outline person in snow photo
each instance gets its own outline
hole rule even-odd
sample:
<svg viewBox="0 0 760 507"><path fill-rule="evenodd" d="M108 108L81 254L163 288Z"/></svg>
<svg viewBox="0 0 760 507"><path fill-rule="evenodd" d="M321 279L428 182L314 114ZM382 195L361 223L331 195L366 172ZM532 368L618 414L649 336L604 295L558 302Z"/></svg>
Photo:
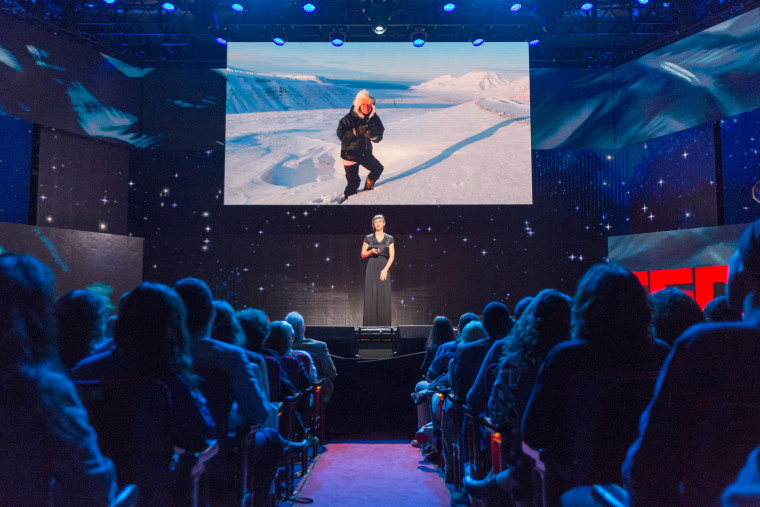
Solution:
<svg viewBox="0 0 760 507"><path fill-rule="evenodd" d="M370 171L365 181L364 190L371 190L383 171L383 166L373 155L372 143L377 143L382 140L384 129L382 122L376 113L375 100L367 90L362 90L357 93L350 112L340 120L337 130L337 135L341 141L341 158L344 166L347 183L340 202L357 193L361 180L358 169L360 165L366 168Z"/></svg>

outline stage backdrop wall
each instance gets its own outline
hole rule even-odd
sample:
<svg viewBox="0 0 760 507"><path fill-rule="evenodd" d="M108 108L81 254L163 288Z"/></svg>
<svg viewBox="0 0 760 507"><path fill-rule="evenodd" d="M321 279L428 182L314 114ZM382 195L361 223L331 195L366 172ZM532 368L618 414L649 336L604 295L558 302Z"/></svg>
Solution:
<svg viewBox="0 0 760 507"><path fill-rule="evenodd" d="M108 298L112 308L116 307L120 296L140 283L142 279L142 247L143 239L131 237L0 222L0 253L6 252L32 255L52 268L56 281L55 290L58 295L77 289L88 288Z"/></svg>
<svg viewBox="0 0 760 507"><path fill-rule="evenodd" d="M0 113L79 135L91 136L138 147L148 146L151 140L139 135L141 78L147 71L135 68L71 41L64 35L59 36L3 14L0 18L0 47L4 51L0 69Z"/></svg>
<svg viewBox="0 0 760 507"><path fill-rule="evenodd" d="M388 217L388 232L396 238L399 255L393 270L395 324L429 324L435 315L444 314L455 320L464 311L480 312L487 301L500 300L512 308L518 299L549 286L572 293L579 277L594 263L606 261L608 236L720 224L722 203L741 203L741 223L758 216L758 206L752 201L747 179L726 154L723 132L741 146L752 143L756 112L733 118L748 128L731 130L709 124L657 139L646 145L617 149L533 150L533 205L525 206L389 206L382 209L330 206L223 207L223 128L218 114L225 87L214 71L197 70L201 90L192 89L192 97L176 92L188 83L188 72L169 69L146 74L160 86L145 86L144 104L173 104L194 122L164 133L166 108L146 110L142 121L149 129L149 149L133 152L128 183L129 203L128 234L145 238L145 278L170 283L188 274L208 280L217 296L231 299L236 307L257 306L280 319L291 309L302 309L308 323L359 325L363 268L358 252L372 216L381 211ZM105 203L90 198L85 206L87 213L97 213ZM742 167L751 165L751 154L742 154ZM721 177L734 170L738 173L729 181ZM694 203L695 209L685 211L683 203Z"/></svg>
<svg viewBox="0 0 760 507"><path fill-rule="evenodd" d="M0 201L0 221L19 223L28 223L29 201L31 178L32 144L32 124L13 117L0 115L0 187L2 194Z"/></svg>
<svg viewBox="0 0 760 507"><path fill-rule="evenodd" d="M621 148L760 108L760 98L756 92L760 85L760 9L755 9L612 69L534 69L531 73L532 142L534 149Z"/></svg>

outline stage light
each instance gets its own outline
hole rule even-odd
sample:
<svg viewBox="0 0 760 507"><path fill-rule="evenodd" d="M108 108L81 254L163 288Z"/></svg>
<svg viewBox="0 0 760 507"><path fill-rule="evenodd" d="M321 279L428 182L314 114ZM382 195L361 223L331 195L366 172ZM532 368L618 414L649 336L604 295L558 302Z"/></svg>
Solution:
<svg viewBox="0 0 760 507"><path fill-rule="evenodd" d="M272 37L272 42L274 42L274 45L277 46L284 46L285 44L285 39L284 39L281 37Z"/></svg>
<svg viewBox="0 0 760 507"><path fill-rule="evenodd" d="M592 10L594 6L593 7L593 3L588 2L581 4L581 7L580 7L583 12L588 12Z"/></svg>
<svg viewBox="0 0 760 507"><path fill-rule="evenodd" d="M116 0L103 0L104 3L108 5L112 5L114 4Z"/></svg>
<svg viewBox="0 0 760 507"><path fill-rule="evenodd" d="M477 47L483 44L484 43L484 39L479 37L478 38L474 38L472 41L472 45L476 47Z"/></svg>
<svg viewBox="0 0 760 507"><path fill-rule="evenodd" d="M456 7L454 3L448 2L450 3L446 3L443 7L443 10L448 13L452 12L454 11Z"/></svg>
<svg viewBox="0 0 760 507"><path fill-rule="evenodd" d="M228 42L226 39L220 36L218 36L215 38L215 42L220 45L223 46L227 46Z"/></svg>
<svg viewBox="0 0 760 507"><path fill-rule="evenodd" d="M173 3L169 2L166 2L162 4L162 8L165 12L170 13L174 11L175 10L175 6Z"/></svg>
<svg viewBox="0 0 760 507"><path fill-rule="evenodd" d="M236 12L243 12L244 8L240 3L234 3L231 5L231 9Z"/></svg>
<svg viewBox="0 0 760 507"><path fill-rule="evenodd" d="M302 8L304 12L311 14L311 13L315 12L316 8L316 7L313 3L307 2L308 3L304 3Z"/></svg>
<svg viewBox="0 0 760 507"><path fill-rule="evenodd" d="M528 41L529 46L536 46L541 43L540 39L536 38L533 38Z"/></svg>
<svg viewBox="0 0 760 507"><path fill-rule="evenodd" d="M649 2L649 0L637 0L638 3L643 6L648 4Z"/></svg>
<svg viewBox="0 0 760 507"><path fill-rule="evenodd" d="M335 28L331 31L329 37L332 45L338 47L342 46L346 40L346 35L344 30Z"/></svg>
<svg viewBox="0 0 760 507"><path fill-rule="evenodd" d="M522 8L522 4L518 3L514 3L510 8L510 11L513 13L518 13Z"/></svg>
<svg viewBox="0 0 760 507"><path fill-rule="evenodd" d="M425 45L427 39L427 35L424 28L416 28L412 31L410 39L412 43L415 47L421 47Z"/></svg>
<svg viewBox="0 0 760 507"><path fill-rule="evenodd" d="M372 2L368 9L365 9L365 13L372 24L372 29L375 34L382 35L387 31L388 24L392 15L388 6L385 0L372 0Z"/></svg>

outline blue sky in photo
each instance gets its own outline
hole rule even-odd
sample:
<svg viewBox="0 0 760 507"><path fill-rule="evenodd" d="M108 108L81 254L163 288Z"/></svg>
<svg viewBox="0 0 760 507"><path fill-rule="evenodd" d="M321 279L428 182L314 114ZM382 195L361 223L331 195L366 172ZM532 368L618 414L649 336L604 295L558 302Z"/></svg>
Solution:
<svg viewBox="0 0 760 507"><path fill-rule="evenodd" d="M473 47L469 42L429 43L418 49L410 43L353 43L349 40L343 47L334 47L329 43L287 43L283 46L277 46L272 43L230 43L228 47L228 67L260 73L290 73L314 75L336 80L362 80L385 81L418 84L437 77L450 74L457 77L469 72L491 71L513 80L528 75L528 43L516 42L486 43L479 47Z"/></svg>

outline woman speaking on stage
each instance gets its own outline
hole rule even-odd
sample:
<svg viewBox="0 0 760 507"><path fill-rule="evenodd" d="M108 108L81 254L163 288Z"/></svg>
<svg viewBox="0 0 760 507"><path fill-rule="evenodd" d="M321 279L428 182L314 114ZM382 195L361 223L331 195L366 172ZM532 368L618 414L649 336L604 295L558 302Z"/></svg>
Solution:
<svg viewBox="0 0 760 507"><path fill-rule="evenodd" d="M372 222L373 232L365 237L363 241L361 254L362 258L368 258L365 277L365 290L363 326L391 326L391 297L389 269L394 260L395 255L394 238L383 231L386 224L384 215L378 214L373 217Z"/></svg>

